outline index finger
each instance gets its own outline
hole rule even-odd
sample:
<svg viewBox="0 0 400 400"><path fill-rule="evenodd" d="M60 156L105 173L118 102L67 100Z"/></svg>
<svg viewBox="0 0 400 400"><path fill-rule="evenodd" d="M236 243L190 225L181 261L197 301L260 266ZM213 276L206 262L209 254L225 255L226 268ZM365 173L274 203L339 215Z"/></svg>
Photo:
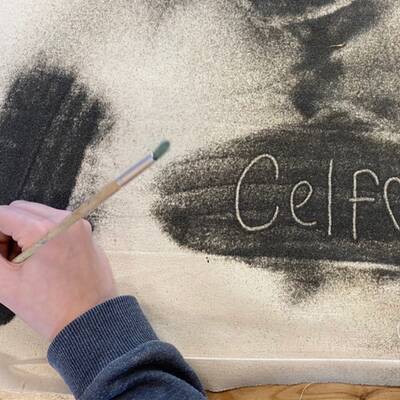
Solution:
<svg viewBox="0 0 400 400"><path fill-rule="evenodd" d="M21 249L27 248L47 232L54 224L50 220L40 217L25 210L19 209L15 207L2 205L4 206L0 206L0 232L13 238L18 244Z"/></svg>
<svg viewBox="0 0 400 400"><path fill-rule="evenodd" d="M11 201L10 206L25 210L31 213L40 217L45 218L52 220L57 223L61 221L71 213L65 210L58 209L48 206L44 204L22 200L16 200L12 202Z"/></svg>

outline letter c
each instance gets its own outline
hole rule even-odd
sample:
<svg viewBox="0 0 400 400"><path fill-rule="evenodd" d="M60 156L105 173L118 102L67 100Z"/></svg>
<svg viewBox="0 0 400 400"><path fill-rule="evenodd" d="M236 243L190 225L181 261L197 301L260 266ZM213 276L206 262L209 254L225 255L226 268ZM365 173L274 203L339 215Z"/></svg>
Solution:
<svg viewBox="0 0 400 400"><path fill-rule="evenodd" d="M275 179L277 180L279 176L279 169L278 164L276 160L272 155L266 154L262 154L253 159L250 163L244 170L240 177L236 188L235 205L235 210L237 219L242 227L246 230L251 232L264 230L271 226L276 219L278 215L280 207L276 206L274 214L271 220L263 225L253 226L249 226L245 224L241 217L239 206L240 188L243 180L248 172L253 166L255 164L260 160L264 158L271 160L275 168Z"/></svg>

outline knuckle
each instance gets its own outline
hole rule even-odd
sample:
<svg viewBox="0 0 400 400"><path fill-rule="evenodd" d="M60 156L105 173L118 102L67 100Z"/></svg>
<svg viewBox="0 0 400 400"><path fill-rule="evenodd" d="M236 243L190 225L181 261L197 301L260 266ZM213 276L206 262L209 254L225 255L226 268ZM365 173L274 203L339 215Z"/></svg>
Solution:
<svg viewBox="0 0 400 400"><path fill-rule="evenodd" d="M54 223L53 222L49 220L44 219L42 220L34 221L32 224L32 229L35 233L35 235L45 235L54 225Z"/></svg>
<svg viewBox="0 0 400 400"><path fill-rule="evenodd" d="M89 229L92 230L92 226L90 222L88 220L84 219L83 221L85 226Z"/></svg>
<svg viewBox="0 0 400 400"><path fill-rule="evenodd" d="M54 225L51 221L43 219L44 220L36 220L32 221L17 235L18 237L16 238L19 245L23 248L31 246L35 241L46 235L49 231Z"/></svg>
<svg viewBox="0 0 400 400"><path fill-rule="evenodd" d="M24 200L15 200L10 203L9 204L10 206L22 204L26 204L28 202Z"/></svg>
<svg viewBox="0 0 400 400"><path fill-rule="evenodd" d="M90 232L91 234L92 230L92 227L90 223L90 222L85 219L82 219L81 221L83 229L86 231Z"/></svg>
<svg viewBox="0 0 400 400"><path fill-rule="evenodd" d="M92 228L90 224L87 220L83 219L79 219L74 225L76 232L80 234L91 234L92 230Z"/></svg>
<svg viewBox="0 0 400 400"><path fill-rule="evenodd" d="M59 223L62 222L65 218L69 217L72 213L71 211L65 210L57 210L57 214L56 212L53 216L52 214L52 219L55 223Z"/></svg>

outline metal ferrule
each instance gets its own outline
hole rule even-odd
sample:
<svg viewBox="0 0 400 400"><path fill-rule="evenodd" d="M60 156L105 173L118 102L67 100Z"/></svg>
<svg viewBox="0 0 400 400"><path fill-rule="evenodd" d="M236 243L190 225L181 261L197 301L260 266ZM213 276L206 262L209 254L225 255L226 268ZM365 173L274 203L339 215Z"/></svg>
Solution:
<svg viewBox="0 0 400 400"><path fill-rule="evenodd" d="M125 185L138 175L144 170L154 163L153 154L151 153L143 159L137 163L132 166L123 173L118 177L116 179L117 184L120 186L124 186Z"/></svg>

